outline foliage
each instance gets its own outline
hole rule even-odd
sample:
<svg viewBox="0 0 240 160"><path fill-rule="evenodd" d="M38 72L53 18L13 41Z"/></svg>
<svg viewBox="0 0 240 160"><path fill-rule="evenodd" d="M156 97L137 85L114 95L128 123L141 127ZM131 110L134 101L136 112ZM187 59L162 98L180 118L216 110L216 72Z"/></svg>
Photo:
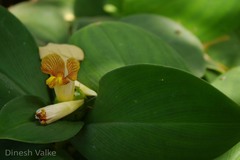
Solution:
<svg viewBox="0 0 240 160"><path fill-rule="evenodd" d="M35 155L28 159L108 159L136 159L181 160L200 159L235 160L239 159L240 123L239 71L240 59L239 37L240 22L235 19L240 16L240 5L238 0L218 1L199 0L195 1L177 0L168 1L162 0L77 0L73 1L44 0L35 2L24 2L7 9L0 7L0 118L1 159L7 159L5 153L6 147L17 151L31 149L31 151L46 150L56 151L57 156ZM38 47L50 42L55 43L67 43L75 45L83 49L85 57L78 75L78 80L98 93L96 98L86 100L84 110L78 110L67 117L52 124L43 126L34 118L34 114L37 109L54 102L54 95L45 84L47 76L42 73L40 69L41 62L39 56ZM12 159L25 159L26 157L13 156Z"/></svg>

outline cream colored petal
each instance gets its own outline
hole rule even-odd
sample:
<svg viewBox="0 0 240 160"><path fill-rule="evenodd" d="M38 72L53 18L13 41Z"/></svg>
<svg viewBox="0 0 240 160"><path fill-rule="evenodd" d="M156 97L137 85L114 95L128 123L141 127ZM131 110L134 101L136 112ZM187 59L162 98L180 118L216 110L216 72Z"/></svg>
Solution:
<svg viewBox="0 0 240 160"><path fill-rule="evenodd" d="M84 58L84 54L81 48L78 47L74 45L64 44L58 44L50 43L47 45L39 48L40 57L41 59L49 54L55 53L60 55L65 59L71 58L71 57L76 59L79 60L83 60Z"/></svg>
<svg viewBox="0 0 240 160"><path fill-rule="evenodd" d="M74 98L74 93L75 85L74 81L69 81L69 83L64 85L55 86L54 89L56 96L57 101L61 102L68 101L72 101Z"/></svg>
<svg viewBox="0 0 240 160"><path fill-rule="evenodd" d="M36 111L35 118L39 120L41 124L49 124L58 120L70 114L76 110L81 106L83 105L84 101L85 100L78 100L74 101L71 101L59 103L47 106L46 107L40 108Z"/></svg>
<svg viewBox="0 0 240 160"><path fill-rule="evenodd" d="M76 80L75 83L75 87L79 87L83 92L86 96L97 96L97 93L89 88L83 84Z"/></svg>

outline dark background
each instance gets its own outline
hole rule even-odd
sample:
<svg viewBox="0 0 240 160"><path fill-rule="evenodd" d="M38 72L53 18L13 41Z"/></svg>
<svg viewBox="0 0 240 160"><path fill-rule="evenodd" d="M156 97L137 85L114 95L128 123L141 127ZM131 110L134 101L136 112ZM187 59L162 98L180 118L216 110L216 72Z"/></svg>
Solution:
<svg viewBox="0 0 240 160"><path fill-rule="evenodd" d="M26 0L0 0L0 5L5 6L3 7L8 7L15 4L23 1L28 1Z"/></svg>

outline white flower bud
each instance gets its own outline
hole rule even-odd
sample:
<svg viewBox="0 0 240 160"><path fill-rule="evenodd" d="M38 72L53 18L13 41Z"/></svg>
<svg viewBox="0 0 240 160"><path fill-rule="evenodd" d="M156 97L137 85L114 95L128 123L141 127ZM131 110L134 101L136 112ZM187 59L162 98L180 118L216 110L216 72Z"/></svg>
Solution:
<svg viewBox="0 0 240 160"><path fill-rule="evenodd" d="M51 105L41 108L40 108L36 111L35 118L39 120L41 124L49 124L58 120L70 114L76 110L81 106L82 106L84 102L83 98L82 100L69 101L55 104Z"/></svg>

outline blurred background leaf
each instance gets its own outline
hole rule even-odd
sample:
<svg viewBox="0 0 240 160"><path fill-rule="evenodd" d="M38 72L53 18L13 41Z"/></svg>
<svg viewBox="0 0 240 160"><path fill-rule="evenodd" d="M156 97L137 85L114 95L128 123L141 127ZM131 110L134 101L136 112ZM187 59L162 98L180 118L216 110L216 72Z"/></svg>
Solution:
<svg viewBox="0 0 240 160"><path fill-rule="evenodd" d="M240 104L240 85L239 87L240 79L240 67L236 67L221 75L215 79L212 83L212 85L221 91L237 103Z"/></svg>
<svg viewBox="0 0 240 160"><path fill-rule="evenodd" d="M240 110L239 106L213 87L201 80L189 74L176 69L165 67L150 65L136 65L134 66L129 66L114 70L104 75L100 82L98 97L94 108L87 117L85 128L71 141L80 152L90 160L122 159L129 160L135 159L144 160L148 159L169 160L197 159L195 160L212 159L220 155L234 145L239 142L240 134Z"/></svg>
<svg viewBox="0 0 240 160"><path fill-rule="evenodd" d="M185 0L170 0L172 1L164 0L116 0L106 0L105 5L111 5L118 9L114 10L118 13L112 13L122 16L130 15L138 13L153 13L158 14L172 18L180 23L184 26L189 29L203 41L207 41L211 40L228 32L238 28L240 26L240 22L235 19L240 16L240 2L237 0L227 0L229 1L221 0L216 1L202 0L197 0L193 1Z"/></svg>
<svg viewBox="0 0 240 160"><path fill-rule="evenodd" d="M37 42L39 45L43 45L49 42L53 42L60 43L66 42L68 37L69 31L69 22L67 21L72 21L74 18L73 11L72 6L73 8L73 0L67 0L69 1L61 0L40 0L42 1L31 2L33 1L27 2L23 2L18 4L11 7L10 6L10 11L23 23L24 23L29 30L35 38Z"/></svg>
<svg viewBox="0 0 240 160"><path fill-rule="evenodd" d="M239 29L223 36L211 42L205 44L206 50L209 56L214 60L219 63L220 63L225 66L226 69L231 69L229 68L235 67L240 65L240 29Z"/></svg>
<svg viewBox="0 0 240 160"><path fill-rule="evenodd" d="M74 7L74 13L76 16L77 17L87 17L85 16L89 17L94 16L105 15L106 13L103 9L103 5L105 0L75 0Z"/></svg>
<svg viewBox="0 0 240 160"><path fill-rule="evenodd" d="M122 66L143 63L158 64L177 68L188 71L188 70L183 60L177 52L164 42L158 37L138 27L124 23L116 22L103 22L99 23L95 23L84 28L73 34L69 42L78 46L84 50L85 56L85 60L81 64L81 72L79 72L78 79L83 83L95 90L99 89L98 88L98 82L103 75L108 72L114 69Z"/></svg>
<svg viewBox="0 0 240 160"><path fill-rule="evenodd" d="M200 77L204 75L205 71L205 65L204 56L203 58L204 53L202 44L198 38L182 26L181 25L166 17L150 14L138 14L140 15L136 15L123 18L122 21L127 23L136 25L141 27L153 33L166 42L179 53L192 73Z"/></svg>

